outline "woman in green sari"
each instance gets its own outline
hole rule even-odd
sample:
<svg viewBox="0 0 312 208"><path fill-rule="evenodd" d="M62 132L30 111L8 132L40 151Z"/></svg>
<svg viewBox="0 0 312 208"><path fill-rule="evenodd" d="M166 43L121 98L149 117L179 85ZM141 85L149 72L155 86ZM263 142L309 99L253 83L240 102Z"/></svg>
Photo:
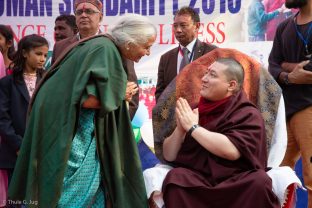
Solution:
<svg viewBox="0 0 312 208"><path fill-rule="evenodd" d="M30 114L27 128L9 191L9 196L12 202L22 202L28 207L105 207L105 205L115 207L147 207L147 201L139 157L131 126L127 105L125 99L127 80L127 76L122 64L124 58L137 62L145 55L150 55L150 49L156 38L156 28L144 17L137 15L130 15L122 18L110 31L108 35L100 35L81 40L64 52L64 56L56 61L43 79L30 104Z"/></svg>

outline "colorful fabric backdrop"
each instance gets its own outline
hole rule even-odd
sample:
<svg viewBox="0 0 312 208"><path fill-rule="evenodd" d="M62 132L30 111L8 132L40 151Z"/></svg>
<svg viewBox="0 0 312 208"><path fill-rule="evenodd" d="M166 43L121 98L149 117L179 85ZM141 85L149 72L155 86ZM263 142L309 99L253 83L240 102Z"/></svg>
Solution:
<svg viewBox="0 0 312 208"><path fill-rule="evenodd" d="M201 20L201 25L198 34L199 39L203 41L215 44L221 47L224 46L229 47L229 45L235 48L239 47L242 50L247 50L247 54L251 54L259 59L265 61L271 45L264 50L258 50L257 47L249 47L250 43L237 46L235 43L245 43L248 39L247 28L248 30L247 19L248 7L251 0L147 0L102 0L104 17L100 25L101 31L105 32L111 24L115 24L117 17L129 13L137 13L148 17L157 26L158 36L150 56L143 59L136 67L137 75L142 79L148 77L149 81L148 85L156 82L158 62L161 54L177 45L177 42L174 37L172 27L174 12L183 6L190 6L195 8L199 13ZM54 45L54 22L56 17L62 14L73 14L73 8L74 0L2 0L0 3L0 24L10 25L14 32L14 38L16 42L26 35L36 33L48 39L50 44L50 50L52 50Z"/></svg>

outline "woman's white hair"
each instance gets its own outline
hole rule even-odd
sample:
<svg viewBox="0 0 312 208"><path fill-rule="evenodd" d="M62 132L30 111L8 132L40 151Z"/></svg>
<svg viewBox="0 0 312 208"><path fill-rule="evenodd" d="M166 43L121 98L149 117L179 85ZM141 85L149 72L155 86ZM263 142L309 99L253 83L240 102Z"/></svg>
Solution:
<svg viewBox="0 0 312 208"><path fill-rule="evenodd" d="M108 34L110 34L114 40L117 45L118 46L122 46L122 45L127 43L142 44L147 43L149 38L156 36L157 32L155 25L151 23L149 19L143 16L136 14L128 14L126 15L121 17L121 19L117 22L118 23L108 30Z"/></svg>

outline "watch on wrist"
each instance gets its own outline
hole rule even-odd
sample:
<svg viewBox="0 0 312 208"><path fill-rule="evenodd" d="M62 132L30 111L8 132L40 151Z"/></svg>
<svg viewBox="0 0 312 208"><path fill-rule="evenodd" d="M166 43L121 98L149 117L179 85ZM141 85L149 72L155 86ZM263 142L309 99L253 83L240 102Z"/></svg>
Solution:
<svg viewBox="0 0 312 208"><path fill-rule="evenodd" d="M194 130L199 127L201 126L198 124L193 125L188 131L187 134L191 135Z"/></svg>
<svg viewBox="0 0 312 208"><path fill-rule="evenodd" d="M284 83L284 84L289 85L290 85L290 83L288 77L289 74L287 73L285 77L284 75L284 81L283 79Z"/></svg>

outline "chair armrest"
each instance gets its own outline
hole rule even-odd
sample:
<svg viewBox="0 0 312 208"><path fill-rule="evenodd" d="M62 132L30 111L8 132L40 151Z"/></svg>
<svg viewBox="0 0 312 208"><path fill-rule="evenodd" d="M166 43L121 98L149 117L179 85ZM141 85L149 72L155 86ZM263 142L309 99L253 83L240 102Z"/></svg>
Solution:
<svg viewBox="0 0 312 208"><path fill-rule="evenodd" d="M291 168L287 166L283 166L283 167L272 168L272 169L267 172L267 173L272 180L272 189L275 194L279 199L281 205L286 204L287 200L289 200L292 196L289 195L287 188L292 184L296 187L301 187L302 189L302 184L300 180L295 173Z"/></svg>

